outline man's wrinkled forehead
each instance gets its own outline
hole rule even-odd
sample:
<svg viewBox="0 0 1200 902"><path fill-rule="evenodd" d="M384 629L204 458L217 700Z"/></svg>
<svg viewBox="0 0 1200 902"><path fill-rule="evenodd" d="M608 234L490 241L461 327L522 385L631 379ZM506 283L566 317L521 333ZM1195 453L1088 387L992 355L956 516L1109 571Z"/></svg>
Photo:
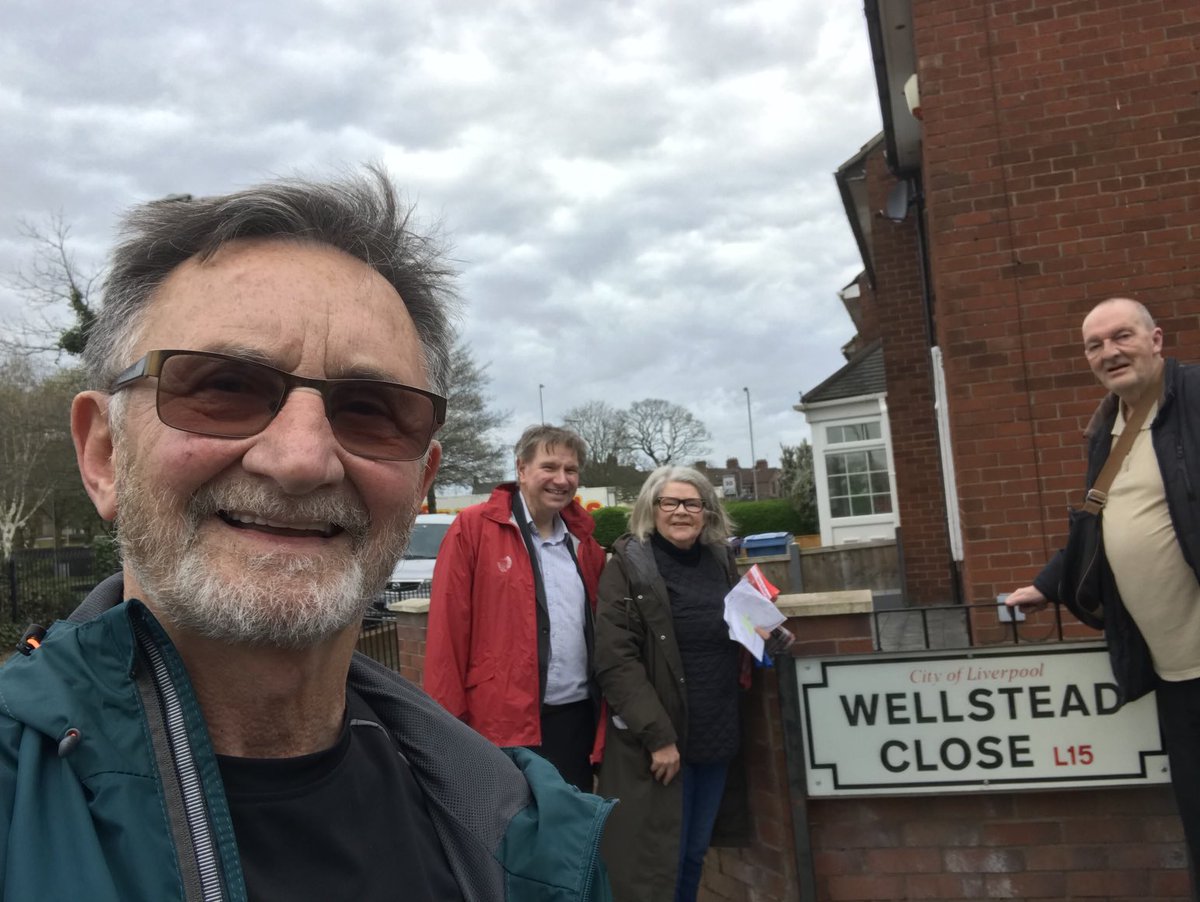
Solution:
<svg viewBox="0 0 1200 902"><path fill-rule="evenodd" d="M156 289L142 317L134 357L151 349L167 347L220 352L246 357L292 372L311 347L321 348L322 371L307 374L332 378L375 378L423 386L427 381L423 351L407 308L393 287L362 261L331 246L316 242L269 239L243 239L225 244L208 258L193 257L175 267Z"/></svg>

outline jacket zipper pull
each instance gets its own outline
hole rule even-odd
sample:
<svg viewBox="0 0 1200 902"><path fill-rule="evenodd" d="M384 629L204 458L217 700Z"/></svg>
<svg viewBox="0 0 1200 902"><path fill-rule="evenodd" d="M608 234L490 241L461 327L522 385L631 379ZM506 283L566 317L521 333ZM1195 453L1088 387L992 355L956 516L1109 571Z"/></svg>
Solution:
<svg viewBox="0 0 1200 902"><path fill-rule="evenodd" d="M37 624L30 624L24 632L15 647L18 652L25 656L29 656L36 648L40 647L42 641L47 631L45 628Z"/></svg>
<svg viewBox="0 0 1200 902"><path fill-rule="evenodd" d="M71 754L79 744L81 739L81 732L76 728L72 727L68 727L58 744L57 751L59 757L64 758Z"/></svg>

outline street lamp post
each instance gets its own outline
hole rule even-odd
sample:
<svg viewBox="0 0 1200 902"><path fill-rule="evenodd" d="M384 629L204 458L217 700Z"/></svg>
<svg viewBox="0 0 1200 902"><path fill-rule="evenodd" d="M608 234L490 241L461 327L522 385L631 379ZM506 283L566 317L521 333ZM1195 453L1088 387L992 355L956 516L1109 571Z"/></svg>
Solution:
<svg viewBox="0 0 1200 902"><path fill-rule="evenodd" d="M543 396L544 384L539 384L538 388L539 390L539 403L541 424L545 425L544 407Z"/></svg>
<svg viewBox="0 0 1200 902"><path fill-rule="evenodd" d="M755 454L753 426L751 407L751 397L748 387L743 387L746 397L751 456L751 469L753 485L753 495L756 502L759 498L757 479L756 456Z"/></svg>

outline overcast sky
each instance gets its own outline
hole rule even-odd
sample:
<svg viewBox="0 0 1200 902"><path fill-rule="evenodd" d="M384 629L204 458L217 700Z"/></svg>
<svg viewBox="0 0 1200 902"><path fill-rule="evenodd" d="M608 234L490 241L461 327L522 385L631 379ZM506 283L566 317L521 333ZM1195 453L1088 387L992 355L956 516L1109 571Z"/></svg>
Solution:
<svg viewBox="0 0 1200 902"><path fill-rule="evenodd" d="M809 436L804 420L791 406L844 362L838 350L854 330L835 293L862 268L831 174L881 128L861 3L800 0L740 3L345 0L209 4L9 0L0 16L0 273L9 276L29 258L17 223L60 213L72 225L72 244L81 269L100 267L119 213L130 203L172 193L219 194L276 175L327 174L370 159L384 162L426 222L441 221L461 269L465 336L489 370L494 403L513 413L505 441L539 418L539 383L548 422L588 399L622 406L649 396L688 407L713 432L709 461L751 457L744 386L751 390L756 455L778 463L779 447ZM22 313L14 293L0 287L0 328Z"/></svg>

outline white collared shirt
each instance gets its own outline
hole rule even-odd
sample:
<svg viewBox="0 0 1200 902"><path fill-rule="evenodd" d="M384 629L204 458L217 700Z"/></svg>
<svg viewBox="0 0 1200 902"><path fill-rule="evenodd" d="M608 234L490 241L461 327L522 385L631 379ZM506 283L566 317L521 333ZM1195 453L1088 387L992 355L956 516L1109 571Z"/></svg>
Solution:
<svg viewBox="0 0 1200 902"><path fill-rule="evenodd" d="M537 563L542 577L550 623L550 652L544 703L558 706L588 699L588 659L585 632L586 591L579 570L567 544L571 540L562 517L556 513L553 523L553 532L549 538L543 538L534 524L523 495L518 491L530 529L533 545L538 557Z"/></svg>

